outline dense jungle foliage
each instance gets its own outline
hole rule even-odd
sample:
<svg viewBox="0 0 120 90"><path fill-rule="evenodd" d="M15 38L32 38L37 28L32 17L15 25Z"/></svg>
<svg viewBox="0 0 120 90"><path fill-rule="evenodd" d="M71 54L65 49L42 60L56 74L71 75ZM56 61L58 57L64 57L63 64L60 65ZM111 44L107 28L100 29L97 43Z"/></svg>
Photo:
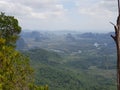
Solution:
<svg viewBox="0 0 120 90"><path fill-rule="evenodd" d="M110 37L111 33L100 34L98 33L90 33L70 32L71 31L65 32L48 32L42 31L40 32L34 31L32 32L23 32L21 35L24 40L25 45L27 45L27 49L26 47L21 49L23 53L30 57L31 61L31 65L34 67L35 71L35 83L38 85L43 85L48 84L49 88L49 90L116 90L116 50L114 42ZM37 40L36 42L36 38L37 36Z"/></svg>

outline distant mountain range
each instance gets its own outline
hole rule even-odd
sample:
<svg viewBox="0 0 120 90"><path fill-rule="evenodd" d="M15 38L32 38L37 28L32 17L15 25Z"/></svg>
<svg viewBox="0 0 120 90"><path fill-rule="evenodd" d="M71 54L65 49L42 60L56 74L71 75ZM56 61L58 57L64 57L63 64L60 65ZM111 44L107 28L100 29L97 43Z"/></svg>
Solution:
<svg viewBox="0 0 120 90"><path fill-rule="evenodd" d="M29 56L31 61L31 65L35 68L35 75L36 79L35 80L36 84L41 85L43 85L48 84L49 88L49 90L116 90L116 49L114 40L110 37L111 33L113 35L115 34L113 32L107 33L94 33L88 32L90 33L71 32L61 31L63 32L58 31L54 32L50 31L49 32L41 31L40 32L36 31L33 31L29 32L22 32L20 38L17 43L17 49L21 50L25 55Z"/></svg>

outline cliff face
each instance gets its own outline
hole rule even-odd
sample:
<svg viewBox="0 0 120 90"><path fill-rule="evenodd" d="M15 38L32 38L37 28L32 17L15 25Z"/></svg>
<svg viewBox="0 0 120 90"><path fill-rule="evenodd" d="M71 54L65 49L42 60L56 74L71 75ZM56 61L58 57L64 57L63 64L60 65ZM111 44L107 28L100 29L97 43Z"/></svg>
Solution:
<svg viewBox="0 0 120 90"><path fill-rule="evenodd" d="M28 46L23 38L19 38L16 44L17 47L15 48L20 50L27 49L28 49Z"/></svg>

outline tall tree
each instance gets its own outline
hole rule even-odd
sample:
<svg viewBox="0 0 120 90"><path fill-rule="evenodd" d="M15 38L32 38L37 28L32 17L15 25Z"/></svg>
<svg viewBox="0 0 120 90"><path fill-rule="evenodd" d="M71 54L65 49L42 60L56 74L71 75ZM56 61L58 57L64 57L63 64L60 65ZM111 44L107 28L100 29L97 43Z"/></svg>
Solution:
<svg viewBox="0 0 120 90"><path fill-rule="evenodd" d="M5 39L6 40L6 44L8 45L15 46L16 41L18 38L21 31L21 28L18 23L18 20L16 19L12 16L7 16L3 13L1 11L0 18L0 37Z"/></svg>
<svg viewBox="0 0 120 90"><path fill-rule="evenodd" d="M43 87L35 85L33 80L33 70L30 65L29 58L25 56L18 51L15 50L15 47L14 47L19 36L20 31L21 33L21 28L18 24L17 18L16 20L13 16L7 16L3 13L1 13L0 16L0 90L48 90L48 86Z"/></svg>
<svg viewBox="0 0 120 90"><path fill-rule="evenodd" d="M19 51L14 50L14 48L10 46L6 46L5 43L5 39L0 38L0 90L2 89L3 90L27 90L25 89L29 88L29 84L33 83L32 82L32 72L33 70L31 68L29 63L29 59L18 52Z"/></svg>
<svg viewBox="0 0 120 90"><path fill-rule="evenodd" d="M32 74L33 70L31 68L29 63L29 59L21 54L21 53L15 50L15 47L14 47L19 36L20 31L21 33L21 28L18 24L17 18L16 20L13 16L7 16L3 13L1 13L0 16L0 90L25 90L29 89L29 85L33 84L32 83Z"/></svg>
<svg viewBox="0 0 120 90"><path fill-rule="evenodd" d="M111 36L114 40L116 44L117 52L117 90L120 90L120 1L118 0L118 16L117 21L115 26L113 23L110 23L114 25L115 32L115 36L111 35Z"/></svg>

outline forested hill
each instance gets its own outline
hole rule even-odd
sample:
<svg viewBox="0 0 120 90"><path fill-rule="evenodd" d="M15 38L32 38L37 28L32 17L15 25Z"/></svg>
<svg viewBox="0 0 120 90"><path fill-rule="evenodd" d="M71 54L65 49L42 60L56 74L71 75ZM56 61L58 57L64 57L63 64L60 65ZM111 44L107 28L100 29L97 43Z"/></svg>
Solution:
<svg viewBox="0 0 120 90"><path fill-rule="evenodd" d="M97 34L99 33L89 33L69 32L46 32L44 31L40 32L34 31L32 32L23 32L21 35L22 39L23 37L24 42L27 46L27 48L23 48L21 49L25 52L23 53L26 54L31 57L31 65L35 68L35 72L36 76L35 75L36 80L36 84L41 85L43 85L48 84L49 88L49 90L116 90L116 50L114 42L110 36L110 35L114 33Z"/></svg>

